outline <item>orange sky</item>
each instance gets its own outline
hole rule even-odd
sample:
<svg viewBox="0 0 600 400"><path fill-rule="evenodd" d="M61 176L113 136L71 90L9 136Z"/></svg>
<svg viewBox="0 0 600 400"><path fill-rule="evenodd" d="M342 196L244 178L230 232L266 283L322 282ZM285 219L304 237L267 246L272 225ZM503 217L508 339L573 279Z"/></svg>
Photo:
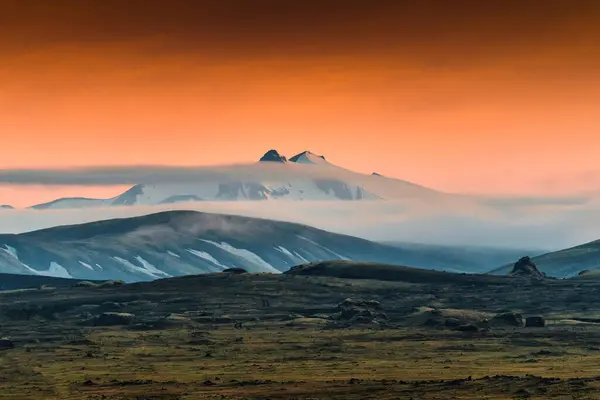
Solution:
<svg viewBox="0 0 600 400"><path fill-rule="evenodd" d="M600 189L591 185L600 166L600 6L599 2L531 1L525 8L516 1L489 2L457 1L450 7L442 1L423 1L420 5L406 6L394 1L311 1L279 3L272 1L129 1L62 1L5 0L0 7L0 169L137 164L205 165L255 161L271 147L289 156L307 149L324 154L332 163L366 173L374 171L445 191L500 194L551 194ZM71 195L99 196L116 194L121 188L57 188L0 186L0 203L23 206Z"/></svg>

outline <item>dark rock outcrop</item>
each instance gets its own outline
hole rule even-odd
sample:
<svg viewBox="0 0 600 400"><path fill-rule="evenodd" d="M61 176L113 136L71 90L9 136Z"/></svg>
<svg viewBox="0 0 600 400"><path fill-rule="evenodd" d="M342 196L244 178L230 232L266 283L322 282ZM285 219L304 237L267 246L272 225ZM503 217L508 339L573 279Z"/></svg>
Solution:
<svg viewBox="0 0 600 400"><path fill-rule="evenodd" d="M545 319L541 316L533 316L531 317L527 317L526 319L525 326L528 327L544 327L546 326Z"/></svg>
<svg viewBox="0 0 600 400"><path fill-rule="evenodd" d="M527 276L536 277L540 278L545 276L537 267L530 257L526 256L519 259L514 265L512 270L510 274L513 275Z"/></svg>
<svg viewBox="0 0 600 400"><path fill-rule="evenodd" d="M0 338L0 350L5 349L10 349L14 348L14 342L11 340L7 338Z"/></svg>
<svg viewBox="0 0 600 400"><path fill-rule="evenodd" d="M452 328L456 328L461 326L462 325L461 320L460 320L456 318L448 318L444 321L444 325L447 327Z"/></svg>
<svg viewBox="0 0 600 400"><path fill-rule="evenodd" d="M109 326L128 325L132 323L135 319L135 315L128 313L105 312L96 317L92 319L92 324L96 326Z"/></svg>
<svg viewBox="0 0 600 400"><path fill-rule="evenodd" d="M287 162L287 160L285 156L279 154L277 150L272 149L267 152L260 160L260 162L278 162L283 163Z"/></svg>
<svg viewBox="0 0 600 400"><path fill-rule="evenodd" d="M458 329L459 331L466 332L478 332L479 330L479 328L477 326L470 324L466 325L461 325Z"/></svg>
<svg viewBox="0 0 600 400"><path fill-rule="evenodd" d="M381 312L381 306L379 302L374 300L368 300L347 298L338 305L339 312L331 315L329 318L333 320L341 322L345 325L362 324L369 324L378 325L388 320L388 317L385 313Z"/></svg>
<svg viewBox="0 0 600 400"><path fill-rule="evenodd" d="M245 274L249 272L246 269L237 267L232 267L234 268L228 268L222 271L223 273L236 274Z"/></svg>
<svg viewBox="0 0 600 400"><path fill-rule="evenodd" d="M506 312L495 315L490 321L491 326L501 326L524 327L524 322L522 314L514 312Z"/></svg>

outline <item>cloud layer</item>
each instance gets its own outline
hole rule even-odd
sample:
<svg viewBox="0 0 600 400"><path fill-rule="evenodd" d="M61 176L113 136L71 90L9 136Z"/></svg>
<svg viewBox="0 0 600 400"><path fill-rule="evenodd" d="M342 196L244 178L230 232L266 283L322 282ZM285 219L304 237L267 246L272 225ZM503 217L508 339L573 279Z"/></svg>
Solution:
<svg viewBox="0 0 600 400"><path fill-rule="evenodd" d="M428 206L406 203L408 202L368 202L243 202L203 203L148 207L120 207L96 209L51 211L19 210L0 211L0 225L2 233L16 233L53 226L140 215L172 209L183 209L257 217L302 223L330 231L383 241L399 241L470 246L480 245L485 246L542 249L553 250L572 246L600 238L600 203L592 202L577 204L545 204L539 205L528 203L491 206L472 211L432 205Z"/></svg>

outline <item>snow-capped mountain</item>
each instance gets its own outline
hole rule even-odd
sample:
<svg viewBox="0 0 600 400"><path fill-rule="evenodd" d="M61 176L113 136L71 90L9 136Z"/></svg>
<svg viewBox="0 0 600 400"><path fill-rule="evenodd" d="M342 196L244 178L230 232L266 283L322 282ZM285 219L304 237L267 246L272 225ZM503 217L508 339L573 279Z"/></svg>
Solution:
<svg viewBox="0 0 600 400"><path fill-rule="evenodd" d="M282 272L296 265L314 261L333 260L349 260L411 265L435 269L453 269L455 264L433 254L427 249L384 245L353 237L336 234L303 225L269 220L187 211L171 211L138 217L109 220L77 225L56 227L17 235L0 235L0 273L39 275L83 279L122 279L128 281L137 281L184 275L217 272L233 267L241 267L253 272Z"/></svg>
<svg viewBox="0 0 600 400"><path fill-rule="evenodd" d="M8 210L13 209L15 208L9 205L0 205L0 210Z"/></svg>
<svg viewBox="0 0 600 400"><path fill-rule="evenodd" d="M155 205L186 202L214 201L301 200L321 201L342 200L346 201L400 199L442 196L442 194L433 190L404 181L377 176L357 173L331 164L325 158L306 151L288 159L275 150L269 150L258 163L208 168L207 172L193 181L188 180L184 182L174 181L167 183L138 184L120 195L110 199L64 198L30 207L36 209L56 209L131 205Z"/></svg>

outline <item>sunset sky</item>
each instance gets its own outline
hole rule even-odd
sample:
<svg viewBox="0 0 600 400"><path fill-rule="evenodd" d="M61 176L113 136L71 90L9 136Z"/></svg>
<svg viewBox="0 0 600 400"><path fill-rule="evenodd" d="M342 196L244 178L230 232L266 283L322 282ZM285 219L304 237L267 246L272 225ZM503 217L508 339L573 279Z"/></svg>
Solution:
<svg viewBox="0 0 600 400"><path fill-rule="evenodd" d="M289 156L307 149L325 155L332 163L364 173L376 172L446 191L493 194L566 194L600 189L600 1L530 1L270 0L1 0L0 5L0 169L44 168L152 164L188 166L252 162L272 147ZM104 196L116 194L123 188L0 186L0 203L23 206L71 195Z"/></svg>

